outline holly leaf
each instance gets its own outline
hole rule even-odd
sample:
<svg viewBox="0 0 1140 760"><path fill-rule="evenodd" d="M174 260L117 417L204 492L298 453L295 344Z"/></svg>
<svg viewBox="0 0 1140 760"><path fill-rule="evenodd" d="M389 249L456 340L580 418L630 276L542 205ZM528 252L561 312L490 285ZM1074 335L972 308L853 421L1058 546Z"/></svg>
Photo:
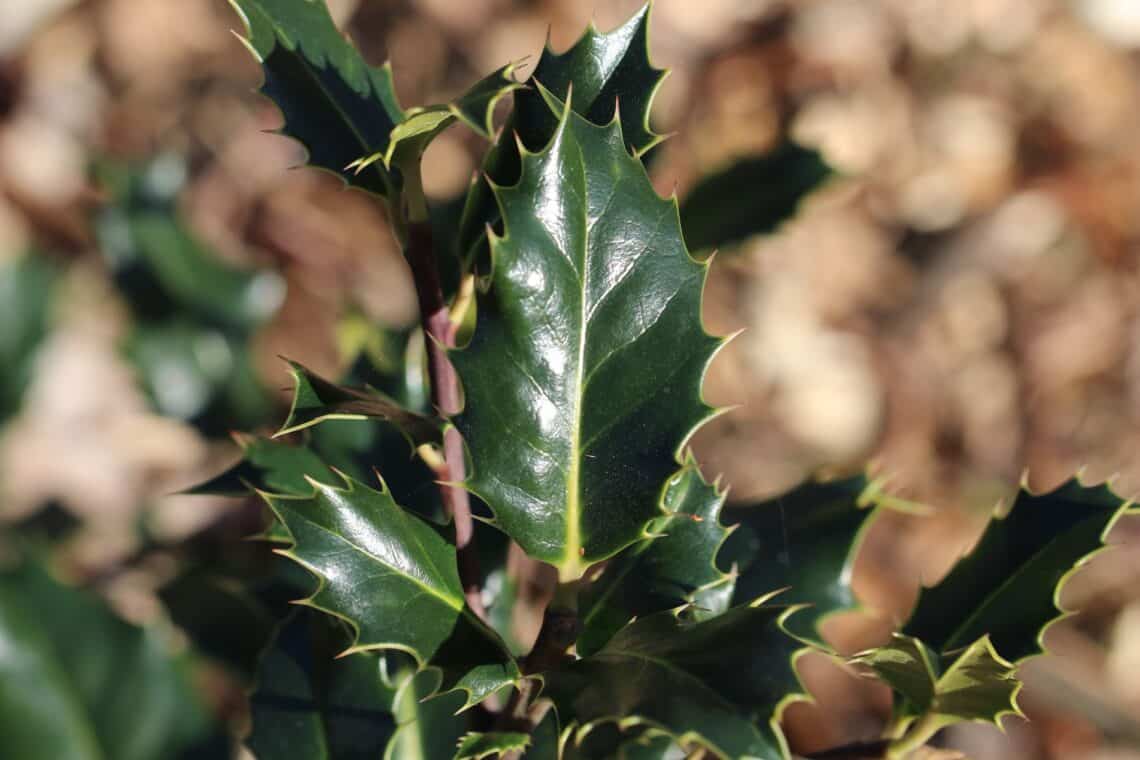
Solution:
<svg viewBox="0 0 1140 760"><path fill-rule="evenodd" d="M617 723L622 729L642 724L669 734L686 748L697 743L721 758L759 758L763 760L787 759L787 745L778 724L782 710L802 693L793 661L804 645L784 631L782 624L797 608L780 606L743 606L699 623L686 623L668 611L638 619L614 636L598 653L544 675L544 695L552 699L566 735L579 742L600 724Z"/></svg>
<svg viewBox="0 0 1140 760"><path fill-rule="evenodd" d="M462 695L457 693L433 696L437 680L428 672L417 672L406 668L397 675L401 685L393 702L398 728L385 750L384 760L403 760L407 758L420 758L430 760L449 758L468 727L468 715L459 713L465 704Z"/></svg>
<svg viewBox="0 0 1140 760"><path fill-rule="evenodd" d="M301 757L322 757L331 760L347 760L365 756L380 757L397 727L391 706L397 689L387 675L383 656L363 652L340 658L335 657L350 641L349 633L340 622L310 610L297 610L281 624L259 661L255 686L250 696L251 732L245 743L259 760L274 760Z"/></svg>
<svg viewBox="0 0 1140 760"><path fill-rule="evenodd" d="M1036 494L1022 489L1005 516L992 520L975 548L955 565L945 579L932 588L922 589L916 608L902 632L922 640L931 648L942 653L963 649L987 634L999 654L1016 663L1043 651L1041 640L1048 625L1065 613L1059 602L1060 591L1068 578L1102 548L1109 530L1124 514L1135 511L1132 502L1115 494L1108 485L1086 486L1074 478L1050 493Z"/></svg>
<svg viewBox="0 0 1140 760"><path fill-rule="evenodd" d="M531 738L529 734L513 732L494 732L488 733L470 732L463 736L458 745L455 755L453 760L480 760L491 757L498 757L508 752L523 750L530 746Z"/></svg>
<svg viewBox="0 0 1140 760"><path fill-rule="evenodd" d="M318 455L307 447L290 445L280 441L242 434L234 434L233 438L241 450L242 458L228 469L204 482L187 489L184 493L201 495L243 496L256 491L304 496L312 492L310 478L329 485L335 485L339 479Z"/></svg>
<svg viewBox="0 0 1140 760"><path fill-rule="evenodd" d="M467 697L464 709L520 677L516 664L498 636L467 607L456 567L456 549L436 526L398 506L383 483L377 491L346 477L342 488L312 482L314 492L308 497L262 494L293 540L292 546L279 552L307 568L320 580L316 593L299 602L347 621L354 631L353 643L345 652L397 649L413 655L419 667L439 670L442 691L463 690Z"/></svg>
<svg viewBox="0 0 1140 760"><path fill-rule="evenodd" d="M667 72L651 65L648 47L648 28L650 8L648 3L626 23L607 33L601 33L591 24L575 44L561 54L546 45L525 90L516 91L514 110L496 144L486 157L482 174L470 188L456 238L459 260L470 268L486 247L486 228L499 225L500 213L490 184L511 185L517 182L521 173L520 143L525 150L538 151L547 145L559 125L557 115L552 115L538 89L540 84L562 100L572 100L575 112L598 126L606 125L616 118L620 119L627 146L639 157L663 139L648 126L652 101Z"/></svg>
<svg viewBox="0 0 1140 760"><path fill-rule="evenodd" d="M361 158L348 166L358 172L377 162L381 162L387 168L407 166L409 161L418 161L432 140L458 120L489 141L494 138L493 113L500 98L524 86L513 78L513 72L518 68L518 63L512 63L483 78L455 100L447 103L409 109L404 120L394 126L386 149Z"/></svg>
<svg viewBox="0 0 1140 760"><path fill-rule="evenodd" d="M578 578L589 563L606 558L644 537L647 524L660 515L663 484L676 469L680 451L693 430L711 415L700 394L704 370L721 341L704 333L699 312L706 267L692 260L683 244L675 204L656 195L640 163L627 152L618 121L600 128L565 107L555 137L542 152L524 156L522 177L516 186L495 188L507 230L492 240L493 266L490 289L478 297L478 323L468 347L450 354L463 384L467 406L454 421L467 442L474 470L466 486L488 504L498 525L534 557L557 566L564 581Z"/></svg>
<svg viewBox="0 0 1140 760"><path fill-rule="evenodd" d="M687 242L693 250L717 249L738 242L754 235L769 233L793 216L803 198L831 176L832 172L817 152L788 141L783 143L769 154L740 160L700 180L681 201L681 218Z"/></svg>
<svg viewBox="0 0 1140 760"><path fill-rule="evenodd" d="M27 561L0 574L0 756L30 760L147 760L174 756L205 735L211 722L192 686L184 659L172 656L155 630L133 626L114 615L99 598L59 583L40 565Z"/></svg>
<svg viewBox="0 0 1140 760"><path fill-rule="evenodd" d="M628 548L607 565L598 579L585 588L579 601L582 630L576 645L579 654L588 655L598 650L614 634L634 618L688 604L690 614L697 620L725 612L732 596L734 577L716 568L715 557L730 531L718 521L725 494L704 480L694 460L690 458L682 469L669 480L663 497L664 517L658 518L650 530L655 536Z"/></svg>
<svg viewBox="0 0 1140 760"><path fill-rule="evenodd" d="M874 482L861 475L832 482L810 481L777 498L746 506L731 506L725 510L725 521L736 526L718 558L721 567L737 566L733 603L745 603L779 589L787 589L780 596L782 602L809 605L806 609L788 622L789 630L799 637L821 643L820 624L828 615L858 606L850 582L853 565L863 539L878 513L877 505L892 501L882 493L882 482Z"/></svg>
<svg viewBox="0 0 1140 760"><path fill-rule="evenodd" d="M378 419L389 423L402 433L411 444L440 443L442 439L441 422L405 409L398 402L377 390L352 388L328 381L296 362L290 361L291 373L294 379L294 394L289 414L283 426L274 436L280 436L299 431L324 421L335 419L352 420Z"/></svg>
<svg viewBox="0 0 1140 760"><path fill-rule="evenodd" d="M323 0L230 0L246 26L246 45L262 65L265 80L261 91L278 105L284 117L283 132L299 141L308 150L308 163L336 174L352 186L387 197L398 189L398 179L389 173L381 163L373 163L358 173L348 168L357 158L387 151L393 128L405 119L396 97L390 66L371 67L337 29Z"/></svg>
<svg viewBox="0 0 1140 760"><path fill-rule="evenodd" d="M1107 485L1087 486L1075 478L1052 492L1037 494L1021 489L1008 512L992 520L974 549L936 586L922 590L916 608L898 636L888 646L856 655L854 661L867 665L897 692L896 715L905 724L921 717L925 725L936 728L963 720L998 722L1004 714L1018 713L1016 667L1025 660L1043 652L1043 634L1053 622L1071 613L1063 609L1058 599L1067 580L1102 548L1110 529L1123 515L1134 511L1131 502L1115 494Z"/></svg>
<svg viewBox="0 0 1140 760"><path fill-rule="evenodd" d="M998 723L1001 717L1008 714L1021 714L1016 701L1021 685L1016 676L1016 666L1002 658L994 649L988 637L984 636L953 657L945 658L932 651L916 638L896 633L888 645L856 655L851 662L868 667L882 680L892 686L903 702L896 706L896 714L912 718L923 715L932 715L931 730L965 721Z"/></svg>

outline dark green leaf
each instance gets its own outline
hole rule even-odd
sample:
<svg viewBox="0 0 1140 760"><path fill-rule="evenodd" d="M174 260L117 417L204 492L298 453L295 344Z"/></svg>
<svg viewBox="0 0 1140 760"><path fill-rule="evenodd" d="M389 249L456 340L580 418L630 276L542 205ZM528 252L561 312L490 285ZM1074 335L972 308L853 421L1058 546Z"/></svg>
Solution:
<svg viewBox="0 0 1140 760"><path fill-rule="evenodd" d="M0 574L0 757L34 760L167 760L208 731L209 721L190 683L185 663L172 657L155 631L136 627L116 617L98 598L59 584L42 568L29 562Z"/></svg>
<svg viewBox="0 0 1140 760"><path fill-rule="evenodd" d="M431 673L406 668L396 675L401 684L393 704L398 727L385 752L384 760L450 760L456 746L468 727L467 714L457 714L464 706L464 698L459 692L431 697L436 689L436 680Z"/></svg>
<svg viewBox="0 0 1140 760"><path fill-rule="evenodd" d="M659 518L650 531L658 536L631 546L609 563L597 580L585 588L579 602L582 630L576 645L579 654L588 655L596 651L615 633L633 618L689 604L696 619L712 616L727 610L733 591L733 576L716 569L715 558L729 532L718 520L725 495L706 482L692 459L669 480L663 500L666 517Z"/></svg>
<svg viewBox="0 0 1140 760"><path fill-rule="evenodd" d="M397 727L391 707L398 687L386 677L384 657L369 653L359 653L344 657L336 657L352 640L341 622L309 610L298 610L280 627L260 660L256 685L250 697L252 731L246 742L258 760L291 760L295 758L326 758L330 760L360 760L380 758Z"/></svg>
<svg viewBox="0 0 1140 760"><path fill-rule="evenodd" d="M818 153L787 141L767 155L739 160L718 173L703 178L681 201L681 217L687 243L694 250L716 249L742 240L753 235L770 233L794 214L801 200L830 176L831 170L822 160Z"/></svg>
<svg viewBox="0 0 1140 760"><path fill-rule="evenodd" d="M529 83L530 89L515 92L515 108L495 147L489 152L484 163L483 175L497 185L511 185L518 182L521 172L520 142L527 151L539 151L550 141L558 125L538 91L539 83L562 100L570 99L576 113L599 126L609 124L617 115L628 147L639 156L662 139L648 127L653 98L666 72L651 66L648 48L648 28L650 5L646 5L626 23L608 33L601 34L591 25L577 42L562 54L545 47ZM489 183L478 178L469 191L457 237L458 258L470 268L486 245L485 231L488 225L498 225L501 216Z"/></svg>
<svg viewBox="0 0 1140 760"><path fill-rule="evenodd" d="M303 603L349 621L356 632L351 652L384 649L400 649L413 655L420 666L440 669L443 690L466 690L469 706L518 678L517 666L498 637L467 608L458 574L455 549L435 526L396 505L386 487L378 491L346 478L343 489L315 483L312 497L264 495L279 520L283 523L296 544L284 554L311 570L320 580L320 589Z"/></svg>
<svg viewBox="0 0 1140 760"><path fill-rule="evenodd" d="M379 419L391 424L414 444L441 442L441 422L405 409L394 400L374 389L359 389L338 385L322 378L298 363L289 361L294 381L294 395L288 418L276 435L282 435L298 431L327 420L338 419Z"/></svg>
<svg viewBox="0 0 1140 760"><path fill-rule="evenodd" d="M722 758L753 758L781 760L787 757L786 743L778 726L781 711L802 691L792 664L803 644L786 633L781 624L796 608L765 606L736 607L717 617L688 626L668 611L641 618L615 635L599 653L544 675L544 694L553 700L565 730L573 730L579 738L600 723L620 722L623 727L644 724L667 732L684 743L698 742Z"/></svg>
<svg viewBox="0 0 1140 760"><path fill-rule="evenodd" d="M780 597L781 602L811 605L788 622L789 630L802 638L820 642L819 623L830 614L852 608L857 602L850 585L852 567L863 538L877 513L872 507L884 499L880 485L858 476L849 479L827 482L808 482L777 498L749 506L731 506L725 510L724 521L729 524L740 521L717 560L723 568L737 565L739 575L735 583L734 604L745 603L780 589L787 589Z"/></svg>
<svg viewBox="0 0 1140 760"><path fill-rule="evenodd" d="M359 158L387 151L391 130L405 118L396 98L389 65L377 68L368 64L336 28L323 0L230 0L245 22L248 46L262 65L265 79L262 91L280 107L285 121L283 131L303 144L309 154L308 163L335 173L351 185L382 195L392 195L399 185L379 162L358 173L346 168Z"/></svg>
<svg viewBox="0 0 1140 760"><path fill-rule="evenodd" d="M558 566L564 581L579 577L589 563L606 558L643 537L648 522L661 515L660 498L665 481L676 469L679 454L690 433L710 415L699 394L705 367L721 342L703 332L700 314L705 267L691 260L682 241L675 204L656 195L640 163L627 152L619 124L597 127L566 108L558 132L543 152L524 156L524 171L517 186L495 188L506 221L506 234L493 240L492 288L478 297L478 324L468 348L451 354L464 386L466 407L454 422L466 438L474 468L467 486L492 508L496 522L532 556Z"/></svg>
<svg viewBox="0 0 1140 760"><path fill-rule="evenodd" d="M529 746L531 742L530 734L510 732L496 732L488 733L470 732L461 739L453 760L480 760L484 758L497 757L509 751L522 750Z"/></svg>
<svg viewBox="0 0 1140 760"><path fill-rule="evenodd" d="M1050 493L1034 494L1022 489L1005 517L992 520L972 553L960 560L944 580L932 588L922 589L917 606L902 632L920 639L930 648L941 653L964 649L988 634L1000 656L1015 663L1041 652L1041 638L1047 625L1061 615L1057 596L1067 578L1101 548L1111 526L1132 507L1131 502L1113 493L1107 485L1088 487L1073 479Z"/></svg>

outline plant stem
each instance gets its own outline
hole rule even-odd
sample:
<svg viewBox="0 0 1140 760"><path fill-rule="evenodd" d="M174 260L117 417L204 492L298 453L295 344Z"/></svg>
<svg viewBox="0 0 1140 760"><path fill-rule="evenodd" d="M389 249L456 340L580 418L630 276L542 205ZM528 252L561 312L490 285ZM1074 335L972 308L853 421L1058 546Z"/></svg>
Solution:
<svg viewBox="0 0 1140 760"><path fill-rule="evenodd" d="M419 177L419 168L417 160L414 167L402 167L405 180L404 197L407 222L404 238L404 252L412 272L426 345L432 404L442 416L449 417L461 411L458 378L447 356L447 349L455 346L455 332L442 291L438 266L432 244L432 231ZM474 542L474 533L469 494L459 485L466 477L463 441L455 427L448 426L444 433L444 466L439 485L444 507L454 522L458 569L468 606L482 618L486 617L481 597L479 563Z"/></svg>
<svg viewBox="0 0 1140 760"><path fill-rule="evenodd" d="M902 737L890 743L886 756L890 760L899 760L924 745L946 725L936 713L929 713L912 726Z"/></svg>

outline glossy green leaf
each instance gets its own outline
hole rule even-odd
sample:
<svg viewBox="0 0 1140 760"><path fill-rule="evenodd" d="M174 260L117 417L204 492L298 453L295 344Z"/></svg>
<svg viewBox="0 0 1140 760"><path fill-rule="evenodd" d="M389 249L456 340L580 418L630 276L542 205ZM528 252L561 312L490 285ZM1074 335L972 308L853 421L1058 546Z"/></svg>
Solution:
<svg viewBox="0 0 1140 760"><path fill-rule="evenodd" d="M819 624L830 614L852 608L858 604L850 585L853 564L862 541L877 513L874 506L884 500L880 484L858 476L831 482L810 481L777 498L747 506L729 506L724 513L724 522L737 525L718 558L721 568L738 567L733 603L742 604L780 589L787 589L779 596L782 602L810 605L788 622L789 630L802 638L820 642Z"/></svg>
<svg viewBox="0 0 1140 760"><path fill-rule="evenodd" d="M24 390L31 378L35 352L48 330L56 274L52 266L42 257L33 252L12 259L0 261L0 301L3 305L3 317L0 321L0 363L5 369L0 375L0 422L18 411Z"/></svg>
<svg viewBox="0 0 1140 760"><path fill-rule="evenodd" d="M437 668L442 674L442 690L463 689L471 705L519 677L517 665L497 635L476 617L465 604L457 569L455 548L437 527L398 506L384 485L379 491L346 478L343 488L314 483L314 493L309 497L263 495L295 543L282 553L306 567L320 579L318 591L302 603L349 621L356 633L350 651L397 649L410 653L421 667Z"/></svg>
<svg viewBox="0 0 1140 760"><path fill-rule="evenodd" d="M571 100L575 112L599 126L609 124L617 115L628 147L639 156L662 139L648 126L653 97L667 73L651 65L648 48L648 29L650 5L646 5L627 22L607 33L600 33L591 25L573 46L560 54L546 46L525 89L515 93L515 107L498 141L485 159L482 176L476 179L468 194L456 240L459 259L469 268L487 245L485 233L487 225L499 225L500 211L489 183L512 186L521 176L520 142L527 151L539 151L550 142L559 120L551 114L538 90L539 83L562 100Z"/></svg>
<svg viewBox="0 0 1140 760"><path fill-rule="evenodd" d="M0 574L0 757L34 760L167 760L207 732L210 722L189 680L185 662L172 656L155 630L136 627L118 618L96 597L58 583L40 566L27 562Z"/></svg>
<svg viewBox="0 0 1140 760"><path fill-rule="evenodd" d="M786 141L769 154L739 160L720 171L703 178L681 200L681 217L687 243L694 250L708 250L730 245L754 235L769 233L793 216L801 200L831 176L831 171L816 151L801 147Z"/></svg>
<svg viewBox="0 0 1140 760"><path fill-rule="evenodd" d="M732 596L734 577L716 568L716 556L729 531L718 521L725 494L704 480L695 462L691 459L668 482L663 501L666 516L657 519L651 530L656 537L631 546L609 563L598 579L585 588L578 603L583 628L576 645L579 654L588 655L596 651L616 632L634 618L688 604L692 605L689 611L697 620L726 611Z"/></svg>
<svg viewBox="0 0 1140 760"><path fill-rule="evenodd" d="M744 606L705 621L688 625L669 612L643 617L620 631L597 653L544 676L544 694L553 700L563 727L579 736L601 723L618 723L621 727L647 725L675 736L682 744L699 743L720 758L782 760L787 757L787 745L777 724L783 709L802 691L792 663L803 644L786 633L781 624L796 608L769 606Z"/></svg>
<svg viewBox="0 0 1140 760"><path fill-rule="evenodd" d="M355 187L381 195L392 195L398 188L398 180L386 171L382 163L374 163L359 173L347 168L359 158L387 151L392 129L405 118L396 98L389 66L371 67L337 29L323 0L230 0L246 25L248 46L262 66L265 80L261 91L275 102L284 116L283 132L299 141L308 151L308 164L333 172Z"/></svg>
<svg viewBox="0 0 1140 760"><path fill-rule="evenodd" d="M869 667L878 677L891 686L904 702L896 708L896 713L903 717L933 716L928 724L933 730L962 721L999 722L1001 717L1008 714L1020 714L1016 699L1021 686L1016 676L1016 666L1003 659L993 648L988 637L983 636L962 652L947 658L940 657L916 638L896 634L890 644L855 656L852 661Z"/></svg>
<svg viewBox="0 0 1140 760"><path fill-rule="evenodd" d="M403 408L398 402L377 390L352 388L333 383L319 376L298 363L289 361L294 381L294 394L289 414L277 436L293 433L324 421L335 419L377 419L391 424L415 445L441 442L441 422Z"/></svg>
<svg viewBox="0 0 1140 760"><path fill-rule="evenodd" d="M700 314L705 267L691 260L682 241L675 204L656 195L640 163L627 152L619 124L597 127L566 108L557 134L541 153L525 155L523 175L516 186L495 188L507 229L494 238L492 286L478 297L478 324L468 347L451 355L464 387L466 406L455 422L467 442L474 469L466 485L492 508L497 523L532 556L558 566L564 581L577 578L589 563L608 557L644 536L649 521L661 515L660 496L688 436L711 414L699 395L705 367L721 342L703 332Z"/></svg>
<svg viewBox="0 0 1140 760"><path fill-rule="evenodd" d="M529 734L513 732L494 732L488 733L470 732L461 739L454 756L454 760L482 760L486 758L498 757L507 752L526 749L530 744L532 739Z"/></svg>
<svg viewBox="0 0 1140 760"><path fill-rule="evenodd" d="M1021 490L1006 516L992 520L975 548L957 563L945 579L934 587L924 589L903 633L920 639L932 649L942 653L963 649L987 634L1000 655L1014 663L1041 652L1041 638L1047 625L1062 614L1058 596L1067 578L1101 548L1110 529L1120 517L1133 508L1131 502L1118 496L1106 485L1086 486L1074 478L1050 493L1036 494Z"/></svg>
<svg viewBox="0 0 1140 760"><path fill-rule="evenodd" d="M397 689L386 672L384 658L372 653L360 653L345 657L335 657L351 641L348 630L338 621L310 610L298 610L282 624L260 659L256 684L250 696L251 731L245 742L258 760L290 760L294 758L325 758L329 760L354 760L380 757L397 728L392 705Z"/></svg>

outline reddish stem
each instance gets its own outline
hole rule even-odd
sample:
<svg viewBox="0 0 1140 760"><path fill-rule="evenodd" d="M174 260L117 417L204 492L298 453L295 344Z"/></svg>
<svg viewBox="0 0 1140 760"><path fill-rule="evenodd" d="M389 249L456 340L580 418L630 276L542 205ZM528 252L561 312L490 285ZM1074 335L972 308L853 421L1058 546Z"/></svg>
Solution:
<svg viewBox="0 0 1140 760"><path fill-rule="evenodd" d="M438 268L432 246L432 234L429 222L411 222L408 227L406 255L413 275L425 337L433 407L446 418L461 411L458 378L447 356L447 348L454 347L456 335L443 297ZM465 463L462 439L456 429L449 426L444 435L444 466L439 485L445 509L454 521L459 574L468 604L481 618L485 618L479 580L479 563L473 540L473 524L469 495L465 489L456 485L465 479Z"/></svg>

